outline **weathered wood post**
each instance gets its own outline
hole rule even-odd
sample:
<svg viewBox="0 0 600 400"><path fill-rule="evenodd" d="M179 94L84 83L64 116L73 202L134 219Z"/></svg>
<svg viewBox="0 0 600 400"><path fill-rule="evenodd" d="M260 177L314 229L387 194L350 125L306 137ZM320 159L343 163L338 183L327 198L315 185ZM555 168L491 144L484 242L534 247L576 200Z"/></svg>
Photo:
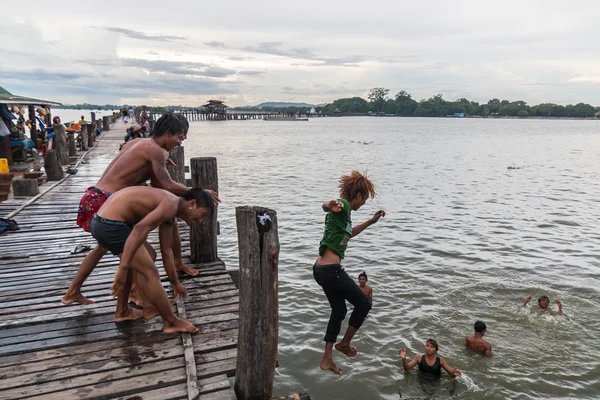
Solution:
<svg viewBox="0 0 600 400"><path fill-rule="evenodd" d="M104 131L103 124L103 120L101 118L96 120L96 126L101 130L99 131Z"/></svg>
<svg viewBox="0 0 600 400"><path fill-rule="evenodd" d="M48 181L56 181L60 180L64 177L64 173L57 153L55 149L51 149L46 152L46 155L44 161L44 166Z"/></svg>
<svg viewBox="0 0 600 400"><path fill-rule="evenodd" d="M91 118L92 124L95 124L96 122L96 116L95 112L91 112Z"/></svg>
<svg viewBox="0 0 600 400"><path fill-rule="evenodd" d="M80 141L81 146L81 150L88 150L88 136L87 138L88 133L86 124L85 124L81 126L80 138L81 142Z"/></svg>
<svg viewBox="0 0 600 400"><path fill-rule="evenodd" d="M18 180L13 180L12 184L13 188L13 196L18 197L34 196L39 194L38 179L16 179Z"/></svg>
<svg viewBox="0 0 600 400"><path fill-rule="evenodd" d="M110 125L109 116L103 116L103 131L109 131L110 129Z"/></svg>
<svg viewBox="0 0 600 400"><path fill-rule="evenodd" d="M95 128L96 127L92 124L86 124L85 126L87 130L88 146L90 148L94 146Z"/></svg>
<svg viewBox="0 0 600 400"><path fill-rule="evenodd" d="M53 148L57 151L59 159L62 165L70 164L69 152L65 137L65 127L61 124L53 124L53 130L55 134L54 143Z"/></svg>
<svg viewBox="0 0 600 400"><path fill-rule="evenodd" d="M216 205L212 216L204 218L203 221L194 223L190 228L190 240L191 256L190 258L192 263L204 263L217 261L217 216L218 206ZM218 182L217 159L214 157L200 157L191 159L191 165L192 187L199 187L218 192Z"/></svg>
<svg viewBox="0 0 600 400"><path fill-rule="evenodd" d="M269 208L241 206L236 208L236 218L238 234L239 260L240 267L239 322L235 391L239 400L263 400L272 398L277 355L278 331L278 269L279 247L277 213Z"/></svg>
<svg viewBox="0 0 600 400"><path fill-rule="evenodd" d="M34 144L37 150L38 148L38 135L36 127L36 122L35 109L33 105L29 105L28 108L29 119L31 122L30 135L31 139L34 143ZM8 158L9 158L9 164L11 159L11 154ZM3 152L3 154L7 154L5 153Z"/></svg>
<svg viewBox="0 0 600 400"><path fill-rule="evenodd" d="M77 155L77 149L74 136L74 131L73 133L72 131L67 134L68 138L68 152L70 157L76 157Z"/></svg>
<svg viewBox="0 0 600 400"><path fill-rule="evenodd" d="M168 172L173 180L181 184L185 185L185 168L184 147L178 146L172 149L169 154L169 158L176 164L175 166L171 165L167 165Z"/></svg>

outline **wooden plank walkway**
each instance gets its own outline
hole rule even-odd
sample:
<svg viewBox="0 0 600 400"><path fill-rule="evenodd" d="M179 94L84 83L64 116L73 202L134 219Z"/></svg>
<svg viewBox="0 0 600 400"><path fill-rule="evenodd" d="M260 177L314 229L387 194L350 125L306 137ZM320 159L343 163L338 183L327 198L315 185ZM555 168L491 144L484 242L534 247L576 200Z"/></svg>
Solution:
<svg viewBox="0 0 600 400"><path fill-rule="evenodd" d="M239 309L239 293L221 261L194 266L200 270L199 276L192 279L181 278L190 296L173 309L180 315L183 307L187 318L200 329L196 335L168 335L163 333L160 317L147 321L129 321L117 324L113 320L116 302L110 295L109 290L119 259L111 255L106 255L82 288L82 293L97 302L91 305L64 305L60 302L86 253L71 254L77 245L95 246L94 238L75 224L79 200L85 189L94 184L117 153L126 125L118 121L97 143L80 164L77 172L24 208L13 217L22 230L0 234L0 399L183 399L188 398L188 388L196 386L201 400L236 399L228 379L235 373ZM15 199L0 205L0 216L6 217L30 199ZM180 224L184 257L189 256L189 229ZM156 262L169 297L173 297L160 257ZM148 241L158 250L158 234L153 231ZM195 360L196 377L187 378ZM52 186L52 182L40 187L40 193Z"/></svg>

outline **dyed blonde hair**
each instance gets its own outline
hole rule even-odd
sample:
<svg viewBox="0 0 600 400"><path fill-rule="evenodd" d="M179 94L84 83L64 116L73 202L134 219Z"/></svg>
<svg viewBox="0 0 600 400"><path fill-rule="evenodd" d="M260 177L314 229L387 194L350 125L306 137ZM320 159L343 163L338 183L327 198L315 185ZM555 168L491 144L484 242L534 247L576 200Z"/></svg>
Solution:
<svg viewBox="0 0 600 400"><path fill-rule="evenodd" d="M374 198L376 195L375 186L371 180L367 177L366 173L353 170L349 175L345 175L340 178L339 182L340 196L348 200L353 200L360 194L365 200L369 197Z"/></svg>

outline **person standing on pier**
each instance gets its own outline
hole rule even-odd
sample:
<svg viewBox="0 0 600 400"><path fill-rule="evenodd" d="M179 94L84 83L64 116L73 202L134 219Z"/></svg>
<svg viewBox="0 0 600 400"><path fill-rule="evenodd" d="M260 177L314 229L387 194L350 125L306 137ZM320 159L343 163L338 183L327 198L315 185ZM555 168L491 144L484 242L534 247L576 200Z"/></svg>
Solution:
<svg viewBox="0 0 600 400"><path fill-rule="evenodd" d="M122 189L111 197L91 220L91 233L99 243L121 259L111 289L111 294L117 297L117 307L116 316L129 314L132 318L141 316L139 311L129 310L128 303L130 287L135 275L139 294L145 305L143 313L143 318L150 319L159 314L163 320L165 333L186 332L194 333L199 330L190 322L177 318L173 312L165 291L161 284L159 274L155 264L155 257L150 254L146 246L148 234L154 229L159 228L160 247L166 273L176 295L186 298L187 292L179 280L174 265L171 243L172 237L172 226L177 223L176 218L182 218L189 226L214 212L214 202L209 192L197 187L187 191L180 197L161 189L139 186Z"/></svg>
<svg viewBox="0 0 600 400"><path fill-rule="evenodd" d="M341 374L341 369L334 363L332 351L343 321L347 313L346 299L354 306L345 335L341 341L335 345L335 349L349 357L356 357L357 349L351 345L351 341L371 309L371 303L366 295L345 271L341 264L349 240L371 225L377 223L381 217L385 216L385 211L381 210L377 211L370 220L352 228L351 217L351 211L356 211L363 205L369 197L374 198L376 194L374 184L363 174L357 171L353 171L350 175L340 177L340 199L323 202L322 209L327 213L324 232L319 249L319 255L313 267L313 277L322 288L331 306L331 313L324 340L326 344L324 354L319 367L323 370L329 370L337 374Z"/></svg>
<svg viewBox="0 0 600 400"><path fill-rule="evenodd" d="M96 185L89 188L85 191L80 203L77 220L77 224L86 231L90 233L90 225L93 217L111 194L130 186L140 185L150 179L154 187L162 188L176 195L183 195L189 188L173 181L170 177L165 165L167 160L165 154L185 140L189 126L185 117L172 113L166 113L157 121L150 138L131 141L124 145L121 151L109 165ZM81 293L81 287L108 250L103 245L97 245L84 259L72 283L61 301L65 304L77 303L90 304L94 302L84 297ZM173 224L173 246L176 270L195 277L199 272L183 263L181 252L181 243L177 224ZM144 245L150 254L155 258L157 254L146 241ZM220 202L216 193L210 192L216 203ZM115 316L121 318L126 316Z"/></svg>

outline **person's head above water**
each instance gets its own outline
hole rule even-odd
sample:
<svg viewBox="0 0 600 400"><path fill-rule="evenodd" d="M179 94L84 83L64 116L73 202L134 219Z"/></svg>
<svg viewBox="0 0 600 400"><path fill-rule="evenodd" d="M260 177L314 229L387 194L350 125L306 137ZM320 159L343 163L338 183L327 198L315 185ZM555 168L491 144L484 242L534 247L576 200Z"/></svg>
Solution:
<svg viewBox="0 0 600 400"><path fill-rule="evenodd" d="M189 225L200 220L208 215L212 215L214 208L214 202L210 194L206 191L200 188L192 188L184 193L181 197L183 201L180 206L178 211L177 216L185 221Z"/></svg>
<svg viewBox="0 0 600 400"><path fill-rule="evenodd" d="M479 320L475 322L474 327L475 332L481 334L482 337L485 334L486 330L486 325L483 321L479 321Z"/></svg>
<svg viewBox="0 0 600 400"><path fill-rule="evenodd" d="M365 174L355 170L350 173L352 174L342 176L339 181L340 197L348 201L352 210L355 211L359 209L366 201L369 197L374 198L376 194L373 182Z"/></svg>
<svg viewBox="0 0 600 400"><path fill-rule="evenodd" d="M538 298L538 304L540 308L544 309L548 308L550 301L548 296L544 295L543 295Z"/></svg>
<svg viewBox="0 0 600 400"><path fill-rule="evenodd" d="M360 273L358 277L358 280L361 287L364 287L368 279L367 275L365 271L364 271Z"/></svg>
<svg viewBox="0 0 600 400"><path fill-rule="evenodd" d="M437 354L439 347L438 342L434 339L431 338L426 341L425 346L425 353L428 355L432 355Z"/></svg>
<svg viewBox="0 0 600 400"><path fill-rule="evenodd" d="M189 126L187 119L182 115L169 112L162 115L156 122L154 127L150 133L150 137L162 142L164 147L169 151L173 148L181 145L182 141L186 139Z"/></svg>

